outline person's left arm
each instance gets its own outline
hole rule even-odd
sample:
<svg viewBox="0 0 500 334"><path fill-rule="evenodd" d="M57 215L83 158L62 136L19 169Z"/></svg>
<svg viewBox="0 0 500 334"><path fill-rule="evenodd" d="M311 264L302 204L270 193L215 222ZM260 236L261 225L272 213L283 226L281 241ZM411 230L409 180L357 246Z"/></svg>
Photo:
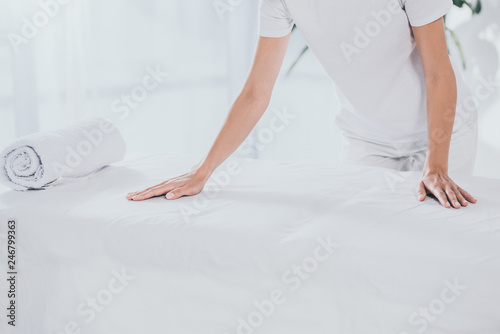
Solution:
<svg viewBox="0 0 500 334"><path fill-rule="evenodd" d="M457 100L457 92L456 77L449 58L445 35L444 21L442 18L434 22L423 26L412 28L424 69L427 100L428 144L428 151L422 178L417 187L417 196L419 201L423 201L428 194L433 194L445 208L467 206L469 202L473 203L477 201L469 193L458 186L448 175L448 162L450 145L455 116Z"/></svg>

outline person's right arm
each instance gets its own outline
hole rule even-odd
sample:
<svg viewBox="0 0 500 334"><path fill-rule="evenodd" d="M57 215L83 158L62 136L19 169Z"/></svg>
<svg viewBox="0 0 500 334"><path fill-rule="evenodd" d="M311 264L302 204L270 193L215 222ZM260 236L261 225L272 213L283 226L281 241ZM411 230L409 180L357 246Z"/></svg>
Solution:
<svg viewBox="0 0 500 334"><path fill-rule="evenodd" d="M290 33L286 37L272 38L260 37L250 74L240 94L232 106L228 116L208 155L198 167L187 173L138 192L129 193L126 199L137 201L144 200L156 196L167 195L167 199L176 199L182 196L196 195L201 192L206 182L217 167L223 162L241 145L267 109L277 77L280 71L289 41Z"/></svg>

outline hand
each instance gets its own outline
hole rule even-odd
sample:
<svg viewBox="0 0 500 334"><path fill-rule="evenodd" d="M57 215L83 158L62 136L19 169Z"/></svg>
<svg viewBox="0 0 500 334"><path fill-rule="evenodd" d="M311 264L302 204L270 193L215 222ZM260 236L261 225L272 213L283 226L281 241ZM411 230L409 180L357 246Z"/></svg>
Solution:
<svg viewBox="0 0 500 334"><path fill-rule="evenodd" d="M166 199L171 200L177 199L183 196L189 196L198 194L202 191L206 182L210 176L211 173L204 172L200 169L195 169L192 171L171 179L141 191L129 193L127 196L127 200L140 201L145 200L157 196L165 195Z"/></svg>
<svg viewBox="0 0 500 334"><path fill-rule="evenodd" d="M446 172L440 171L433 171L429 170L424 172L423 176L417 188L417 197L420 202L424 201L428 194L434 195L445 208L449 208L452 206L457 209L465 207L470 203L475 203L478 201L466 191L455 184L453 180L448 176Z"/></svg>

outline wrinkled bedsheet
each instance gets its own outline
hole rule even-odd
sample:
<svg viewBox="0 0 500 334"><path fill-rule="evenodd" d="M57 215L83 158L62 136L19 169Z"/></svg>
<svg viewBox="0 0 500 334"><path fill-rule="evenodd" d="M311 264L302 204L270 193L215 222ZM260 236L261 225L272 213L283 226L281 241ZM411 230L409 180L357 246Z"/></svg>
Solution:
<svg viewBox="0 0 500 334"><path fill-rule="evenodd" d="M478 198L478 203L462 209L444 209L432 197L421 203L416 200L414 189L420 174L375 168L341 166L330 164L231 159L218 169L203 192L198 196L169 201L161 197L142 202L128 202L124 195L188 171L198 161L191 157L149 156L126 161L103 169L89 180L40 191L18 192L7 190L0 191L1 291L3 333L38 334L82 333L87 334L137 333L214 334L254 333L263 334L415 334L500 334L500 180L451 175L459 184ZM7 325L8 290L7 245L7 222L10 218L16 220L16 327Z"/></svg>

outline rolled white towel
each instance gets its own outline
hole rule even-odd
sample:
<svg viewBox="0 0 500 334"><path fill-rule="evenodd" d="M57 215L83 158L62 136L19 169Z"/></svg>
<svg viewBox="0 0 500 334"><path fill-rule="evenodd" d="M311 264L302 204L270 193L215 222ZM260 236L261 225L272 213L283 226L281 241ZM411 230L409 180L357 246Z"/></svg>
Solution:
<svg viewBox="0 0 500 334"><path fill-rule="evenodd" d="M20 138L4 149L0 155L0 181L15 190L43 189L55 185L62 184L88 176L105 166L123 159L126 151L126 146L122 136L119 131L109 120L101 118L95 118L79 122L71 126L50 132L33 134Z"/></svg>

